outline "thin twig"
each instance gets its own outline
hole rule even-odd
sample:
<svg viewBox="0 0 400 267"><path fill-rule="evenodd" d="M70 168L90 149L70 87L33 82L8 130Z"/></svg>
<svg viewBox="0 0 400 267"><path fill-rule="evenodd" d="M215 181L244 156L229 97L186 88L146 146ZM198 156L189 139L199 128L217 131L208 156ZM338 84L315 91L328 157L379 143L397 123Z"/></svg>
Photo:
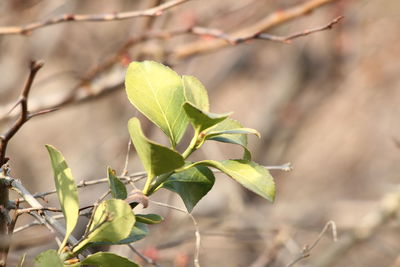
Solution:
<svg viewBox="0 0 400 267"><path fill-rule="evenodd" d="M21 26L10 26L0 27L0 35L24 34L28 34L32 33L35 29L46 27L51 25L69 22L102 22L107 21L122 20L140 17L153 17L162 15L164 11L188 1L190 0L173 0L152 8L147 9L138 11L120 12L101 14L66 14L55 17L42 21L33 22L29 24Z"/></svg>
<svg viewBox="0 0 400 267"><path fill-rule="evenodd" d="M224 40L230 44L235 45L252 40L265 40L284 43L290 43L294 39L312 34L318 32L330 29L336 24L340 22L344 17L340 16L333 20L328 24L324 26L313 29L309 29L299 32L285 36L281 36L273 35L261 32L257 32L253 34L244 36L243 37L230 35L218 29L214 29L199 27L193 27L190 32L196 35L205 35L213 37L219 39Z"/></svg>
<svg viewBox="0 0 400 267"><path fill-rule="evenodd" d="M365 242L378 232L380 228L391 220L398 218L400 207L400 187L398 186L394 192L387 193L383 196L377 209L372 211L362 218L355 228L341 237L339 242L335 243L333 246L326 250L313 261L311 262L310 266L315 267L326 267L333 266L335 262L342 258L347 253L349 253L354 246L360 243Z"/></svg>
<svg viewBox="0 0 400 267"><path fill-rule="evenodd" d="M200 267L199 258L200 249L201 243L201 237L197 221L196 220L192 214L183 209L164 203L151 200L150 201L150 202L156 205L164 207L178 211L187 214L191 219L195 228L195 236L196 240L195 244L194 261L194 266L196 267Z"/></svg>
<svg viewBox="0 0 400 267"><path fill-rule="evenodd" d="M289 8L277 11L253 24L238 30L230 35L233 38L245 39L267 31L274 27L309 13L317 8L337 0L312 0L307 2L299 4ZM175 61L187 58L196 55L211 52L223 48L230 44L230 43L222 39L217 39L213 40L204 40L194 41L190 43L187 43L177 47L169 53L169 61Z"/></svg>
<svg viewBox="0 0 400 267"><path fill-rule="evenodd" d="M317 246L320 241L327 230L328 230L330 226L332 230L333 241L337 243L337 230L336 225L334 221L328 221L325 225L321 232L319 234L318 238L309 246L310 245L305 245L302 250L299 256L289 264L288 263L287 267L291 267L293 266L300 261L310 256L311 254L310 255L311 250Z"/></svg>
<svg viewBox="0 0 400 267"><path fill-rule="evenodd" d="M84 77L67 95L56 101L52 99L44 102L42 97L39 102L45 104L36 104L32 111L35 113L44 110L52 110L61 108L65 106L79 104L94 100L120 90L123 86L123 82L118 82L110 86L102 86L94 92L91 90L81 90L90 87L91 83L97 78L108 71L114 66L119 63L124 56L132 46L150 39L166 39L183 34L208 35L204 30L205 28L191 26L185 28L156 32L148 31L127 40L116 53L108 58L102 63L91 70ZM278 11L251 25L231 34L229 39L235 40L244 40L263 33L262 37L265 39L274 39L272 35L268 36L264 32L275 26L282 24L288 21L309 13L313 10L336 0L312 0L287 9ZM172 62L193 56L210 52L223 48L231 43L225 40L216 38L215 40L200 40L184 44L176 47L171 51L165 51L168 56L165 61ZM6 121L15 116L3 113L6 115L0 116L0 121ZM279 41L289 38L295 38L290 36L278 37ZM304 32L293 34L303 36L311 33ZM6 105L7 110L13 105ZM319 29L309 30L313 32ZM217 30L220 34L223 31ZM328 27L326 26L320 28Z"/></svg>
<svg viewBox="0 0 400 267"><path fill-rule="evenodd" d="M3 179L5 179L9 182L11 187L21 196L23 197L26 202L30 204L32 208L42 209L44 208L36 199L19 181L15 179L10 177L7 177ZM47 225L53 229L59 236L64 237L66 233L66 231L64 227L50 215L46 212L48 211L42 211L38 218L43 218ZM77 243L77 240L72 236L69 237L69 242L73 245ZM32 214L37 214L35 213L29 213Z"/></svg>
<svg viewBox="0 0 400 267"><path fill-rule="evenodd" d="M134 247L133 246L132 244L128 244L127 246L137 255L143 260L147 263L157 267L161 267L161 265L160 265L155 261L151 258L150 258L145 255L141 253Z"/></svg>
<svg viewBox="0 0 400 267"><path fill-rule="evenodd" d="M128 171L129 157L130 152L132 144L131 138L130 140L129 138L128 144L126 156L125 161L124 168L120 176L126 176L128 175Z"/></svg>
<svg viewBox="0 0 400 267"><path fill-rule="evenodd" d="M42 67L44 63L40 61L32 61L30 64L30 72L24 88L21 94L20 98L17 103L21 106L21 110L20 115L18 119L4 135L0 136L0 167L7 162L6 158L6 152L8 143L10 140L18 131L29 119L28 104L28 99L31 88L34 80L37 73Z"/></svg>

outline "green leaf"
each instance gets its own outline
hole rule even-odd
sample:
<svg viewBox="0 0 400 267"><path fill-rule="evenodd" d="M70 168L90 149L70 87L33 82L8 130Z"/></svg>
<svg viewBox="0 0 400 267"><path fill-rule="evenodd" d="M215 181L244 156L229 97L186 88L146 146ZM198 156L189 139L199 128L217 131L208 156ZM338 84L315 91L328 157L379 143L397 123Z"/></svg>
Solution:
<svg viewBox="0 0 400 267"><path fill-rule="evenodd" d="M115 242L105 242L107 241L102 242L98 242L90 243L90 246L94 246L113 245L122 245L132 243L142 239L148 235L149 231L147 225L144 223L136 221L134 226L131 230L129 236L119 241Z"/></svg>
<svg viewBox="0 0 400 267"><path fill-rule="evenodd" d="M36 257L34 261L34 266L37 267L63 267L63 263L56 250L48 250L44 252L43 252Z"/></svg>
<svg viewBox="0 0 400 267"><path fill-rule="evenodd" d="M192 76L183 76L182 78L184 89L185 97L187 102L189 102L199 109L208 112L209 110L209 104L208 95L206 90L202 83L196 78Z"/></svg>
<svg viewBox="0 0 400 267"><path fill-rule="evenodd" d="M108 177L109 185L112 197L118 199L126 199L127 197L127 191L125 186L123 182L115 175L115 171L108 167L107 173L108 171Z"/></svg>
<svg viewBox="0 0 400 267"><path fill-rule="evenodd" d="M89 265L105 267L138 267L139 265L135 263L124 257L108 252L99 252L89 256L81 262L81 265Z"/></svg>
<svg viewBox="0 0 400 267"><path fill-rule="evenodd" d="M132 62L129 66L126 74L125 83L128 98L133 105L143 114L160 128L163 130L165 134L169 137L172 147L175 148L176 144L180 141L186 130L188 121L182 106L185 100L183 85L181 77L175 72L169 68L159 63L151 61L146 61L142 62Z"/></svg>
<svg viewBox="0 0 400 267"><path fill-rule="evenodd" d="M215 125L228 118L228 116L232 114L232 113L219 114L211 113L204 111L203 111L196 107L192 104L188 102L186 102L183 106L186 113L193 126L194 129L199 133L204 130Z"/></svg>
<svg viewBox="0 0 400 267"><path fill-rule="evenodd" d="M140 121L136 117L130 119L128 123L128 127L131 137L132 141L145 169L148 174L148 177L152 178L161 174L171 171L184 165L184 159L180 154L173 150L169 148L156 143L146 138L143 133L140 125Z"/></svg>
<svg viewBox="0 0 400 267"><path fill-rule="evenodd" d="M250 152L247 148L247 134L254 134L260 137L259 132L253 129L249 128L242 128L242 125L238 122L232 119L227 119L209 129L205 133L205 140L212 140L227 143L236 144L242 146L244 150L244 154L243 158L246 160L251 160L251 156Z"/></svg>
<svg viewBox="0 0 400 267"><path fill-rule="evenodd" d="M148 235L149 231L147 225L144 223L136 221L135 225L134 226L131 231L130 235L126 238L116 243L119 244L127 244L135 242L142 239Z"/></svg>
<svg viewBox="0 0 400 267"><path fill-rule="evenodd" d="M136 214L136 220L137 222L141 222L147 224L156 224L160 223L165 219L161 216L156 214Z"/></svg>
<svg viewBox="0 0 400 267"><path fill-rule="evenodd" d="M161 186L161 188L165 188L172 191L177 193L182 199L188 211L191 212L197 203L210 191L214 184L215 178L212 171L206 167L202 166L196 166L186 170L182 172L176 173L170 176Z"/></svg>
<svg viewBox="0 0 400 267"><path fill-rule="evenodd" d="M196 162L195 165L204 165L216 168L220 170L232 178L251 191L272 202L274 201L275 195L275 184L273 178L268 171L268 170L254 162L249 161L245 160L226 160L221 162L210 160L203 160L205 161Z"/></svg>
<svg viewBox="0 0 400 267"><path fill-rule="evenodd" d="M128 203L119 199L110 199L100 203L94 213L88 236L77 245L73 250L74 254L78 252L90 243L99 242L109 242L114 243L128 237L135 222L135 217Z"/></svg>
<svg viewBox="0 0 400 267"><path fill-rule="evenodd" d="M66 234L62 243L60 246L60 250L66 245L68 238L72 232L75 227L78 220L79 214L79 205L77 189L71 170L68 166L63 156L57 149L50 145L46 145L51 161L52 166L54 174L54 179L56 187L57 193L61 208L63 212L65 220L66 226Z"/></svg>

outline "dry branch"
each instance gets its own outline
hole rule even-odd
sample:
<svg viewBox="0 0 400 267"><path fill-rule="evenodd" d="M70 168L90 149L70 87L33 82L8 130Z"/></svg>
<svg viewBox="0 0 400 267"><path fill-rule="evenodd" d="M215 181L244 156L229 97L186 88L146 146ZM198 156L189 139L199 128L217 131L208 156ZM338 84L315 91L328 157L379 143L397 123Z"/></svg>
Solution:
<svg viewBox="0 0 400 267"><path fill-rule="evenodd" d="M255 23L234 33L228 35L217 29L210 29L193 26L170 30L155 32L148 31L127 40L116 53L105 60L105 61L88 72L77 85L73 87L68 94L56 100L52 98L49 102L41 98L40 104L32 103L32 112L39 114L44 111L52 111L69 105L73 105L83 103L102 97L123 88L123 81L116 81L113 85L101 86L96 90L91 90L94 81L113 67L121 62L121 58L125 55L132 46L146 41L152 39L166 39L183 34L206 35L212 35L215 37L221 36L214 40L201 40L182 45L167 53L168 57L164 60L173 62L177 60L181 60L193 56L210 52L227 46L234 43L240 43L245 40L256 39L260 39L283 42L287 42L293 39L313 33L331 28L334 24L338 23L342 17L337 18L327 25L313 29L303 31L287 36L282 37L266 34L265 32L273 27L307 14L319 7L336 0L312 0L284 10L278 11ZM11 114L6 114L3 110L4 115L0 116L0 122L12 118ZM169 3L179 1L170 1ZM8 108L12 105L7 105Z"/></svg>
<svg viewBox="0 0 400 267"><path fill-rule="evenodd" d="M347 253L357 244L368 241L379 229L389 221L398 215L400 208L400 187L398 187L396 191L384 195L377 210L373 211L365 216L353 230L340 238L340 241L330 248L326 250L309 265L313 267L327 267L332 266Z"/></svg>
<svg viewBox="0 0 400 267"><path fill-rule="evenodd" d="M283 10L278 11L250 26L237 31L231 34L232 38L237 39L246 39L271 29L273 27L284 23L309 13L317 8L337 0L311 0L311 1ZM218 40L202 40L183 45L170 52L170 59L173 61L182 59L196 55L205 53L220 49L228 45L230 45L224 40L216 39Z"/></svg>
<svg viewBox="0 0 400 267"><path fill-rule="evenodd" d="M151 17L160 16L166 10L181 4L190 0L173 0L157 6L156 7L143 10L139 11L135 11L115 13L101 14L66 14L62 15L42 21L34 22L26 25L20 26L10 26L0 27L0 35L30 34L34 30L56 24L64 23L69 22L102 22L107 21L122 20L140 17Z"/></svg>

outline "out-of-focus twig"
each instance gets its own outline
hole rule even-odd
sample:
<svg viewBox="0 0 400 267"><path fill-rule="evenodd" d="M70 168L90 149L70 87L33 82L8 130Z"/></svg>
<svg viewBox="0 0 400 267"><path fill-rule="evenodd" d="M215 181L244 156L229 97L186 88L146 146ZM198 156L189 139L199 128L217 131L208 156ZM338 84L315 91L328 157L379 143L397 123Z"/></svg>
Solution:
<svg viewBox="0 0 400 267"><path fill-rule="evenodd" d="M195 228L195 236L196 240L195 244L194 261L194 266L196 267L200 267L199 258L200 249L201 243L201 237L198 224L196 220L192 214L183 209L164 203L150 200L150 202L154 204L159 206L164 207L178 211L187 214L191 219Z"/></svg>
<svg viewBox="0 0 400 267"><path fill-rule="evenodd" d="M311 255L310 253L312 249L316 247L327 230L331 227L334 242L337 242L337 232L336 225L334 221L330 221L325 224L325 225L318 237L311 245L305 245L302 250L299 256L289 264L288 263L287 267L291 267L293 266L300 261L310 256Z"/></svg>
<svg viewBox="0 0 400 267"><path fill-rule="evenodd" d="M259 32L249 35L243 37L237 36L232 36L218 29L214 29L199 27L193 27L190 32L197 35L204 35L211 36L215 38L224 40L228 42L229 44L234 45L249 41L258 39L261 40L265 40L278 42L285 43L290 43L294 39L312 34L318 32L331 29L334 25L338 23L345 17L339 16L334 19L330 22L324 26L318 27L313 29L309 29L299 32L285 36L278 36L265 33Z"/></svg>
<svg viewBox="0 0 400 267"><path fill-rule="evenodd" d="M294 19L309 13L317 8L337 0L312 0L305 3L303 3L287 9L277 11L250 26L246 27L235 32L230 35L233 39L247 39L260 33L265 32L273 27ZM205 40L195 41L178 47L170 52L170 60L175 61L196 55L213 51L229 45L229 43L221 39L214 40Z"/></svg>
<svg viewBox="0 0 400 267"><path fill-rule="evenodd" d="M147 9L138 11L107 13L109 14L66 14L52 18L42 21L34 22L26 25L20 26L10 26L0 27L0 35L24 34L28 34L37 29L45 27L52 25L57 24L68 22L83 22L81 21L99 22L119 20L123 20L132 18L143 17L149 17L160 16L166 10L188 1L190 0L173 0L152 8Z"/></svg>
<svg viewBox="0 0 400 267"><path fill-rule="evenodd" d="M384 195L378 208L366 215L352 231L341 237L339 242L327 249L309 264L313 267L327 267L332 266L347 253L351 250L351 248L358 244L368 240L384 225L389 221L398 215L400 208L400 186L395 191Z"/></svg>
<svg viewBox="0 0 400 267"><path fill-rule="evenodd" d="M261 267L270 266L276 261L279 254L279 253L284 246L285 243L289 237L289 234L288 229L282 228L280 229L279 229L274 238L272 241L271 245L266 248L264 252L260 254L258 258L249 266L251 267Z"/></svg>
<svg viewBox="0 0 400 267"><path fill-rule="evenodd" d="M137 255L143 260L147 263L157 267L161 267L158 263L151 258L150 258L143 254L135 248L132 244L128 244L127 246Z"/></svg>
<svg viewBox="0 0 400 267"><path fill-rule="evenodd" d="M166 39L183 34L206 35L212 35L215 37L221 36L212 40L201 40L192 42L176 47L172 51L168 51L165 60L173 62L197 55L210 52L224 47L233 43L240 43L251 39L258 38L284 42L319 31L328 29L341 20L341 16L327 25L315 29L307 30L284 37L275 36L264 33L271 28L306 14L323 5L337 0L312 0L288 9L278 11L257 22L250 26L244 28L228 36L219 30L192 26L172 30L160 31L148 31L128 39L115 54L109 57L99 65L91 69L69 93L55 101L53 97L48 101L41 98L40 103L33 103L32 112L38 112L44 110L54 110L65 106L82 103L102 97L123 88L123 81L118 81L111 85L102 85L96 90L92 90L93 81L108 71L114 66L122 61L124 57L132 46L146 41L150 39ZM13 117L13 115L0 112L0 122L5 121ZM11 105L5 105L9 108Z"/></svg>

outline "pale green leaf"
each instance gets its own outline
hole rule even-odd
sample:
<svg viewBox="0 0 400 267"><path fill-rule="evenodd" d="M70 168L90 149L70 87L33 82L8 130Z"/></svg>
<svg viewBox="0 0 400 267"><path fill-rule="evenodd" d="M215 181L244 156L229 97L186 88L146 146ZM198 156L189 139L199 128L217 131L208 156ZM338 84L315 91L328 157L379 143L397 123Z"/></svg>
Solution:
<svg viewBox="0 0 400 267"><path fill-rule="evenodd" d="M59 255L56 250L48 250L46 251L41 253L35 258L34 262L34 266L37 267L63 267L63 263Z"/></svg>
<svg viewBox="0 0 400 267"><path fill-rule="evenodd" d="M182 106L185 100L183 85L181 77L175 72L169 68L159 63L151 61L145 61L143 62L132 62L129 66L126 74L125 83L127 95L131 103L142 113L160 128L162 129L169 138L172 146L175 148L176 144L180 141L186 130L188 121Z"/></svg>
<svg viewBox="0 0 400 267"><path fill-rule="evenodd" d="M232 113L219 114L211 113L204 111L203 111L196 107L192 104L188 102L186 102L183 106L186 113L195 130L199 133L204 130L213 126L228 118L228 116L232 114Z"/></svg>
<svg viewBox="0 0 400 267"><path fill-rule="evenodd" d="M108 252L97 252L97 253L90 255L81 262L81 265L88 265L106 267L139 267L139 265L135 263L124 257Z"/></svg>
<svg viewBox="0 0 400 267"><path fill-rule="evenodd" d="M247 160L251 160L251 156L250 152L247 148L247 134L254 134L260 138L259 132L253 129L249 128L243 128L240 123L232 119L228 118L228 119L224 120L213 127L208 129L205 133L205 140L212 140L227 143L236 144L242 146L244 150L244 154L243 158Z"/></svg>
<svg viewBox="0 0 400 267"><path fill-rule="evenodd" d="M66 245L68 238L72 232L75 227L78 220L79 214L79 205L77 189L71 170L68 166L63 156L57 149L50 145L46 145L51 161L52 166L54 174L54 179L56 187L57 193L61 208L63 212L66 224L66 234L62 243L60 247L60 250Z"/></svg>
<svg viewBox="0 0 400 267"><path fill-rule="evenodd" d="M206 167L202 166L196 166L186 170L182 172L176 173L170 176L161 186L161 188L165 188L172 191L177 193L182 199L188 211L191 212L197 203L210 191L214 184L215 178L212 171Z"/></svg>
<svg viewBox="0 0 400 267"><path fill-rule="evenodd" d="M267 169L262 166L258 165L257 163L245 160L227 160L223 161L203 160L205 161L196 162L195 165L204 165L216 168L220 170L232 178L251 191L270 201L274 201L275 195L275 184L273 178L270 174Z"/></svg>
<svg viewBox="0 0 400 267"><path fill-rule="evenodd" d="M123 182L115 175L115 171L108 167L107 171L109 184L110 189L112 197L118 199L126 199L127 197L127 191L125 186Z"/></svg>
<svg viewBox="0 0 400 267"><path fill-rule="evenodd" d="M169 172L184 165L184 159L180 154L173 150L169 148L156 143L146 138L143 133L140 125L140 121L136 118L131 118L128 123L128 127L132 141L145 169L148 174L148 177L152 178L159 175L164 173Z"/></svg>
<svg viewBox="0 0 400 267"><path fill-rule="evenodd" d="M186 101L191 103L200 110L208 112L209 110L209 104L208 95L206 90L202 83L196 78L192 76L183 76L182 78L183 82Z"/></svg>
<svg viewBox="0 0 400 267"><path fill-rule="evenodd" d="M105 242L100 242L90 243L90 246L94 246L113 245L122 245L132 243L142 239L148 235L149 231L147 226L145 223L139 222L138 223L137 219L128 237L116 242L109 242L103 241Z"/></svg>
<svg viewBox="0 0 400 267"><path fill-rule="evenodd" d="M160 223L165 219L161 216L156 214L136 214L136 221L139 222L147 224L156 224Z"/></svg>
<svg viewBox="0 0 400 267"><path fill-rule="evenodd" d="M96 209L93 215L93 219L89 229L89 233L87 237L78 244L73 250L74 253L78 252L90 243L99 242L110 242L112 243L117 242L129 236L132 228L135 223L135 217L128 203L119 199L110 199L100 203L100 204Z"/></svg>

